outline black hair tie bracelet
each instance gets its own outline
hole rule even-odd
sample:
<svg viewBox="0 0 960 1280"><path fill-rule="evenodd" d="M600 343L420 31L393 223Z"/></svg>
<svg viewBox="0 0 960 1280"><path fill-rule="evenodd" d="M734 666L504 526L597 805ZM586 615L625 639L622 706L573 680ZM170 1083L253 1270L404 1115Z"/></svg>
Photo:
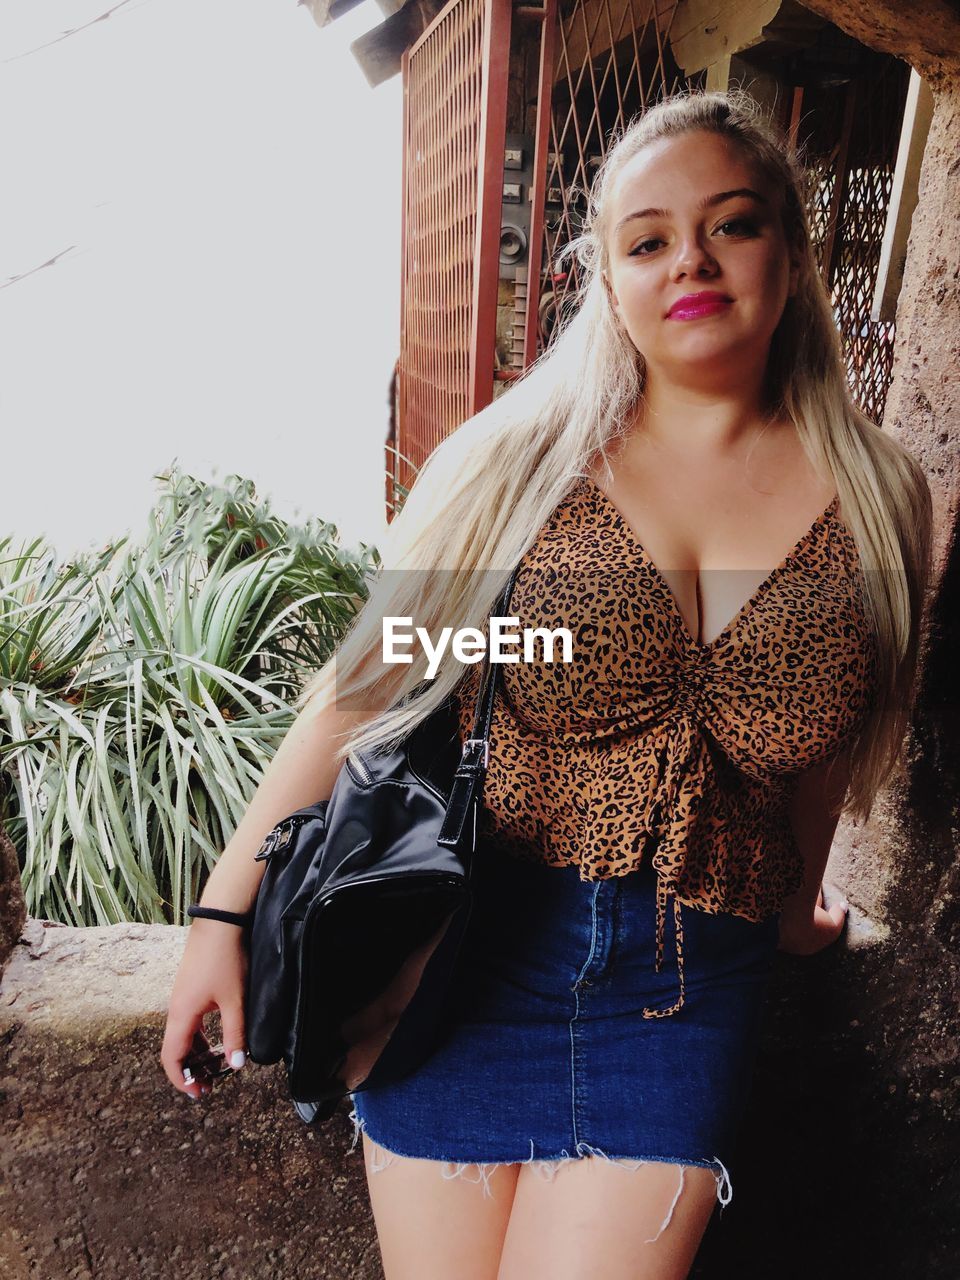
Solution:
<svg viewBox="0 0 960 1280"><path fill-rule="evenodd" d="M239 913L210 907L205 907L198 904L191 904L187 910L187 916L194 917L210 918L245 927L252 921L254 912Z"/></svg>

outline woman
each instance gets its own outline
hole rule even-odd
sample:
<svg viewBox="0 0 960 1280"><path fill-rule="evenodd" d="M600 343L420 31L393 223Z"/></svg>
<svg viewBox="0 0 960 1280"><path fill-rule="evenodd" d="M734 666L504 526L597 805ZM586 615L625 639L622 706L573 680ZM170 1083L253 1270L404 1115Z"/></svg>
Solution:
<svg viewBox="0 0 960 1280"><path fill-rule="evenodd" d="M732 1196L732 1151L752 1072L760 1014L775 949L812 954L840 936L845 904L824 905L821 879L841 807L862 818L895 765L909 714L931 537L931 495L918 463L853 406L829 299L815 265L797 161L746 93L708 93L666 99L630 125L610 148L594 183L585 231L574 244L586 277L580 309L523 379L433 451L386 538L378 607L365 607L331 663L302 691L301 712L207 884L203 904L245 911L260 881L251 854L278 818L329 793L346 752L398 741L455 690L468 735L479 669L449 661L427 682L419 666L375 667L383 615L411 616L433 636L446 624L483 620L519 561L509 612L523 626L571 627L574 662L504 665L492 729L472 916L455 979L448 1033L425 1065L403 1082L352 1094L387 1280L686 1277L715 1205ZM200 919L193 924L172 996L162 1063L182 1091L181 1064L206 1010L220 1008L227 1049L243 1050L242 949L230 924Z"/></svg>

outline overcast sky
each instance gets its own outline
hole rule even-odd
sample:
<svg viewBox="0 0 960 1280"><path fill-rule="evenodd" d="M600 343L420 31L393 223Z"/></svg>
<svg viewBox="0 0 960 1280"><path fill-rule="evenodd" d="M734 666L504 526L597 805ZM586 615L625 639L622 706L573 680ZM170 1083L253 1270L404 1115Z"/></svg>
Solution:
<svg viewBox="0 0 960 1280"><path fill-rule="evenodd" d="M377 542L385 528L383 462L389 383L399 346L401 76L371 90L349 50L348 44L383 18L371 0L321 30L297 0L69 0L5 0L0 12L0 167L0 312L1 534L49 536L63 556L143 524L157 487L152 475L173 462L207 481L234 472L249 477L286 517L318 516L339 525L343 543Z"/></svg>

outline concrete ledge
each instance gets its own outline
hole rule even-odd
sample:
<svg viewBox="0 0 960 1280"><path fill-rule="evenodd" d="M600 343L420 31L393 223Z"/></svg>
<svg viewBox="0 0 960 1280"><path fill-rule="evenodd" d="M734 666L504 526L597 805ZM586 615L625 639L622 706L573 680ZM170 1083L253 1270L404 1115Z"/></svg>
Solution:
<svg viewBox="0 0 960 1280"><path fill-rule="evenodd" d="M353 1133L348 1102L317 1133L304 1126L289 1101L282 1065L263 1067L250 1063L196 1104L170 1086L159 1063L167 1000L185 943L185 927L125 925L79 929L30 919L10 956L0 986L1 1275L7 1280L131 1279L236 1280L267 1276L281 1280L374 1280L383 1276L367 1195L360 1144L349 1153ZM207 1019L211 1035L219 1030L217 1014Z"/></svg>

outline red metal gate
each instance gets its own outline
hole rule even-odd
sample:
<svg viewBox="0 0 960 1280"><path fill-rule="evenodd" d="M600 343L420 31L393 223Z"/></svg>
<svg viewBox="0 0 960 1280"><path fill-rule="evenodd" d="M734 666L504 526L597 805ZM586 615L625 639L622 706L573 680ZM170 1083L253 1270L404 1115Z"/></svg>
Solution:
<svg viewBox="0 0 960 1280"><path fill-rule="evenodd" d="M511 17L510 0L451 0L401 60L404 90L401 329L398 375L398 446L391 471L401 498L419 466L445 436L492 400L502 187Z"/></svg>

